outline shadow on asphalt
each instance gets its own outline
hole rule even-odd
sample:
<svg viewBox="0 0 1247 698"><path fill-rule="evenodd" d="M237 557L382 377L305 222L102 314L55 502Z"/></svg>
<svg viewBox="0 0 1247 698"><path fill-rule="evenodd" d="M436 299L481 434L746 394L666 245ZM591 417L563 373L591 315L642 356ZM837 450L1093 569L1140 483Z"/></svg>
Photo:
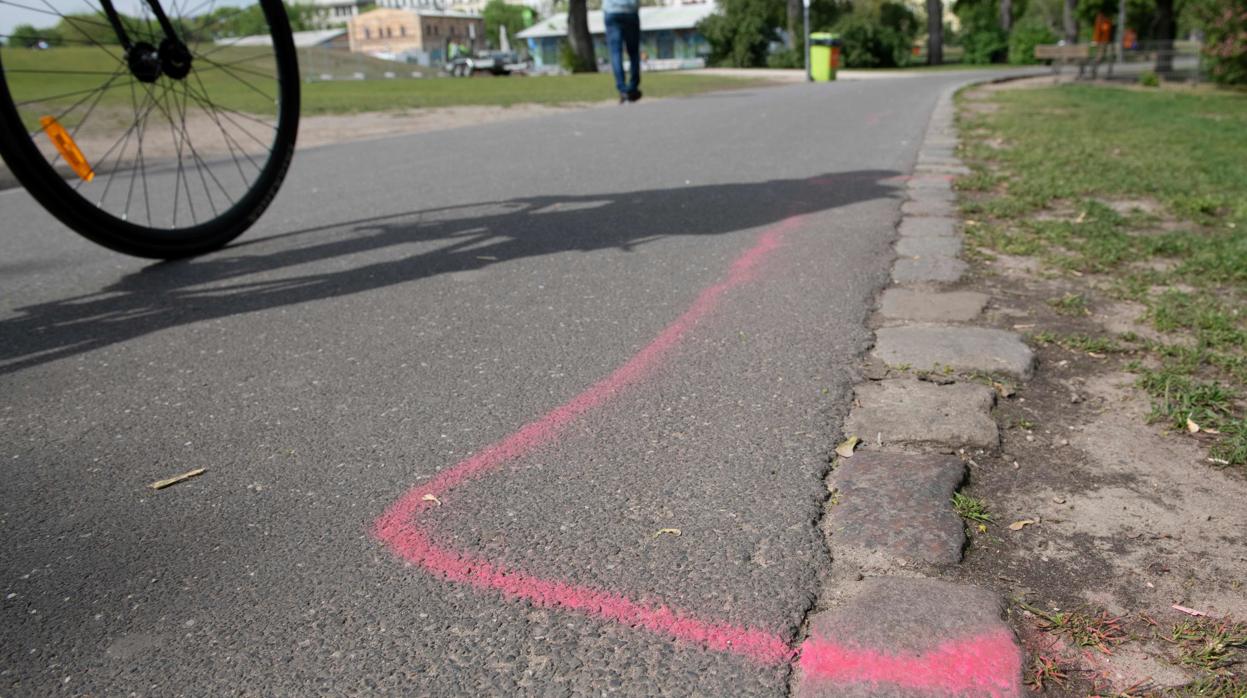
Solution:
<svg viewBox="0 0 1247 698"><path fill-rule="evenodd" d="M96 293L18 308L19 316L0 322L0 375L118 343L156 331L202 321L373 290L443 274L480 269L511 260L567 252L615 248L625 250L663 237L723 234L768 225L794 215L814 213L895 194L899 171L859 170L806 178L648 190L589 196L543 196L383 216L331 224L253 240L195 259L156 264L125 276ZM415 243L440 244L436 249L303 275L273 279L265 275L292 267ZM342 231L325 241L324 233Z"/></svg>

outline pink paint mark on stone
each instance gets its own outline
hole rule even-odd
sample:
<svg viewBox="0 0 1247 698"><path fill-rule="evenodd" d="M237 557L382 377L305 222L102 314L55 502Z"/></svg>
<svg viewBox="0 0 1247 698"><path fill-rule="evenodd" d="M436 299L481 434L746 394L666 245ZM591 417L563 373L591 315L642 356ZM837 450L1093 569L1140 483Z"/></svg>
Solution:
<svg viewBox="0 0 1247 698"><path fill-rule="evenodd" d="M948 695L989 696L1000 698L1022 695L1019 679L1022 659L1009 630L1001 629L962 639L946 640L923 654L894 654L884 650L846 645L817 635L810 637L802 646L799 664L806 680L815 684L882 684Z"/></svg>
<svg viewBox="0 0 1247 698"><path fill-rule="evenodd" d="M795 216L783 220L762 232L756 243L733 262L724 279L702 291L688 309L631 359L566 403L420 485L409 490L376 521L373 534L405 560L447 580L498 592L511 599L522 599L539 606L562 608L691 642L713 650L737 653L768 665L789 662L795 654L782 637L759 630L700 620L685 612L662 605L646 605L617 594L558 580L544 579L438 545L417 519L429 508L453 502L452 490L536 449L557 440L562 430L579 416L606 403L651 372L700 320L711 313L728 291L752 279L763 260L781 244L784 237L800 226L805 216Z"/></svg>

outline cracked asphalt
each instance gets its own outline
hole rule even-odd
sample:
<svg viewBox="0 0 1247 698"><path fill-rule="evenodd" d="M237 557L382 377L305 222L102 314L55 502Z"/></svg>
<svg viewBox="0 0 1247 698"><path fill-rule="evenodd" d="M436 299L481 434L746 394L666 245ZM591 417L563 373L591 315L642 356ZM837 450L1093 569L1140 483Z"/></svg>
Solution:
<svg viewBox="0 0 1247 698"><path fill-rule="evenodd" d="M670 347L649 372L572 421L554 438L468 483L424 518L439 544L545 579L601 590L712 622L754 628L793 644L830 562L816 526L826 493L822 481L849 397L853 366L869 340L864 321L890 269L903 180L940 91L968 75L942 72L924 77L750 89L303 150L270 213L234 246L196 260L161 264L119 256L74 237L20 191L0 192L0 637L0 692L9 695L279 695L393 693L416 695L783 695L790 669L638 627L455 582L403 561L372 534L374 521L405 492L575 398L651 344L768 232L784 227L784 240ZM147 484L201 466L206 474L157 493Z"/></svg>

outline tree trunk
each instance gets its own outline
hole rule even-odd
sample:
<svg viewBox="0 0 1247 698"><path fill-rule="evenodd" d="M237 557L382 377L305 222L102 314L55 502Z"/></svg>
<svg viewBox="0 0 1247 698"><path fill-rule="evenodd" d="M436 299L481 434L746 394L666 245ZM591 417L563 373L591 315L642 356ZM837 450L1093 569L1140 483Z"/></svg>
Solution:
<svg viewBox="0 0 1247 698"><path fill-rule="evenodd" d="M928 38L927 45L927 65L941 65L943 61L943 0L926 0Z"/></svg>
<svg viewBox="0 0 1247 698"><path fill-rule="evenodd" d="M1156 0L1155 30L1157 43L1157 53L1155 67L1156 72L1162 74L1171 72L1173 68L1173 60L1174 40L1176 36L1176 26L1174 8L1174 0Z"/></svg>
<svg viewBox="0 0 1247 698"><path fill-rule="evenodd" d="M786 7L787 16L788 48L794 48L799 47L804 39L804 30L803 15L804 9L802 0L787 0Z"/></svg>
<svg viewBox="0 0 1247 698"><path fill-rule="evenodd" d="M1064 38L1067 44L1076 44L1078 41L1079 33L1076 10L1078 0L1065 0L1063 6L1063 20Z"/></svg>
<svg viewBox="0 0 1247 698"><path fill-rule="evenodd" d="M597 64L592 41L588 26L586 0L569 0L568 7L568 39L575 57L573 72L597 72Z"/></svg>
<svg viewBox="0 0 1247 698"><path fill-rule="evenodd" d="M1000 0L1000 26L1006 33L1011 30L1012 22L1012 0Z"/></svg>

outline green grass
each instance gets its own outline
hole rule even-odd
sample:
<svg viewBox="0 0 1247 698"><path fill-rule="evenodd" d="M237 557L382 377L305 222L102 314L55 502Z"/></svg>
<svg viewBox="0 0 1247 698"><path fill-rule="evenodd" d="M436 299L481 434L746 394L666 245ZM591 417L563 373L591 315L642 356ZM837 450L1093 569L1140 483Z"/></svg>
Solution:
<svg viewBox="0 0 1247 698"><path fill-rule="evenodd" d="M1108 279L1109 294L1144 304L1146 319L1165 338L1160 341L1080 335L1034 334L1032 340L1096 354L1136 350L1154 355L1162 366L1141 373L1141 384L1153 398L1153 418L1185 429L1186 411L1201 415L1219 432L1211 457L1237 465L1247 464L1247 420L1239 397L1247 391L1247 183L1247 94L1187 88L1148 89L1071 85L1041 89L994 92L995 112L963 110L960 121L973 174L959 180L964 212L975 222L967 227L967 239L978 247L1007 254L1038 257L1049 270L1074 278L1095 275ZM1079 292L1048 301L1058 313L1075 316L1087 314L1087 299ZM1236 398L1210 401L1218 389ZM1128 349L1119 341L1138 341Z"/></svg>
<svg viewBox="0 0 1247 698"><path fill-rule="evenodd" d="M955 492L951 501L957 514L968 522L991 523L991 514L982 500L959 492Z"/></svg>
<svg viewBox="0 0 1247 698"><path fill-rule="evenodd" d="M302 91L302 114L344 113L469 105L509 106L522 103L559 104L603 101L615 97L612 79L606 74L551 77L449 78L350 80L304 83ZM28 105L22 112L32 129L42 113L56 114L77 102L81 96L47 99L58 95L101 87L110 77L97 71L113 71L118 65L119 47L108 47L114 58L95 47L64 47L43 51L3 48L0 52L10 89L17 101L36 100L38 104ZM199 96L210 96L215 103L247 113L272 114L271 102L261 93L276 94L272 80L256 74L275 75L270 48L202 48L211 60L226 67L209 69L205 61L197 62L197 77L187 82ZM708 75L655 73L644 76L643 89L648 97L670 97L768 84L765 79ZM314 57L300 56L309 78L326 71L340 76L361 72L371 76L390 71L406 77L419 68L353 55L319 51ZM133 114L131 81L126 74L102 92L96 113L119 112ZM61 119L66 126L77 124L89 105L89 101ZM28 70L55 71L96 71L89 74L20 72Z"/></svg>

